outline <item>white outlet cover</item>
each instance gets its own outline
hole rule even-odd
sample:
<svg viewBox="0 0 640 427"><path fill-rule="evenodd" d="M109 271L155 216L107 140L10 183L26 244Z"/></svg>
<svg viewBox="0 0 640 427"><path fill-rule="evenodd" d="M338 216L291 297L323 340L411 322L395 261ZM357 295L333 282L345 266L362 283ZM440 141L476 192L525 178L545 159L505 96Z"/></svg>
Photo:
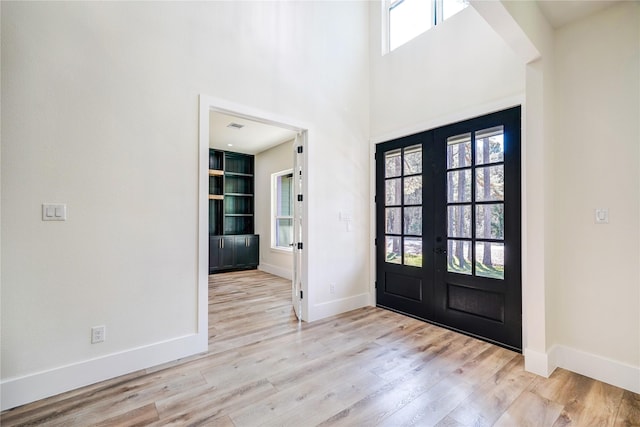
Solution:
<svg viewBox="0 0 640 427"><path fill-rule="evenodd" d="M594 213L595 215L595 223L598 224L605 224L609 223L609 213L607 208L596 208Z"/></svg>
<svg viewBox="0 0 640 427"><path fill-rule="evenodd" d="M96 326L91 328L91 343L94 344L98 343L106 341L105 340L105 326Z"/></svg>

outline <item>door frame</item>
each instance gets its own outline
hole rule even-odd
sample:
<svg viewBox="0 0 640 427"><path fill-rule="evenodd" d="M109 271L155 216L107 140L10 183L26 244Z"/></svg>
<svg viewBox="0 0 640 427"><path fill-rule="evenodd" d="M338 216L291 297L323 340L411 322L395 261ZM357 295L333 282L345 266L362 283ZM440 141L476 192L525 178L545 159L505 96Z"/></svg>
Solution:
<svg viewBox="0 0 640 427"><path fill-rule="evenodd" d="M533 264L531 258L535 255L529 249L528 245L530 228L527 214L529 197L527 189L528 181L527 165L530 161L527 148L527 103L524 94L504 98L491 102L464 109L456 112L451 112L435 118L426 120L407 126L375 135L370 136L369 155L370 172L369 176L370 190L369 206L370 218L370 246L369 257L370 261L369 274L370 279L369 291L371 298L371 306L376 306L376 263L377 251L375 243L376 233L376 166L375 153L377 144L416 134L466 120L504 110L514 107L521 106L521 156L520 160L521 172L521 232L522 304L523 317L522 322L522 349L526 365L532 364L530 370L537 373L542 372L538 355L528 351L529 342L539 329L535 324L528 322L524 312L533 310L525 300L525 296L540 293L537 289L538 284L532 280L532 272L529 266Z"/></svg>
<svg viewBox="0 0 640 427"><path fill-rule="evenodd" d="M376 144L376 241L376 305L396 311L453 329L519 352L522 351L522 312L521 239L522 235L521 202L521 128L522 106L516 106ZM432 256L437 247L444 248L451 237L447 230L447 173L446 136L468 134L469 142L473 141L473 134L482 129L489 128L503 124L505 137L509 142L509 149L505 149L503 162L475 162L473 156L470 164L463 168L474 181L474 168L486 169L498 163L505 173L505 197L500 201L483 201L473 196L474 187L471 183L471 198L463 201L473 216L474 206L501 204L504 210L506 227L504 236L495 238L509 248L508 261L505 265L505 274L501 280L471 271L467 274L451 274L447 268L447 256ZM419 238L422 242L423 263L419 269L412 267L413 263L386 261L388 236L399 236L404 243L407 232L412 240L418 238L415 234L407 231L403 212L400 216L400 229L389 230L385 213L406 207L406 188L400 184L401 200L386 201L386 183L415 175L415 171L400 170L390 175L386 173L386 159L397 154L404 159L405 151L420 146L424 163L419 175L426 183L422 190L422 231ZM459 302L484 296L490 298L486 303L493 301L494 311L478 311L471 307L455 309L447 305L450 286L459 289ZM458 237L470 244L470 251L475 251L475 240L485 241L474 233ZM475 230L475 224L470 224L471 230Z"/></svg>
<svg viewBox="0 0 640 427"><path fill-rule="evenodd" d="M306 211L306 206L304 200L304 188L307 182L305 160L306 132L299 132L296 136L293 145L293 166L292 170L293 186L293 234L292 248L293 258L292 291L292 302L295 314L298 320L301 321L305 312L302 307L303 299L302 277L304 268L302 266L305 252L302 245L305 240L303 235L306 231L306 222L304 218Z"/></svg>
<svg viewBox="0 0 640 427"><path fill-rule="evenodd" d="M199 139L198 162L198 242L197 273L198 277L197 296L197 332L199 344L203 346L208 346L208 194L208 168L209 146L209 113L213 111L291 130L304 135L302 140L305 169L308 177L308 143L309 126L289 117L282 117L274 113L204 94L199 95ZM303 250L301 254L301 272L302 290L304 294L308 296L308 251ZM306 178L303 182L304 201L303 220L308 223L306 204L308 199L308 182ZM304 298L302 302L303 320L307 320L308 306L308 299ZM308 241L308 231L305 226L303 230L303 239L306 246Z"/></svg>
<svg viewBox="0 0 640 427"><path fill-rule="evenodd" d="M496 163L490 162L478 163L472 162L472 169L492 167L496 164L502 164L505 180L504 199L488 200L483 203L501 203L504 210L504 234L502 238L495 238L496 242L501 240L509 259L504 265L505 269L502 279L489 278L475 273L465 274L457 274L447 271L447 256L440 257L435 269L436 273L434 288L436 299L441 305L436 308L436 318L445 325L518 352L522 352L522 189L522 162L521 158L522 122L522 106L516 106L502 110L483 115L434 129L433 143L442 158L438 159L437 174L445 178L447 174L446 157L446 137L469 132L473 133L493 126L502 125L505 141L504 158L502 162ZM476 289L486 294L500 295L503 299L503 319L491 318L484 318L477 313L460 311L448 307L443 303L453 288L462 290ZM434 205L440 207L440 215L435 215L435 225L436 235L441 235L447 242L447 218L446 211L447 201L446 184L441 183L435 194ZM487 236L479 237L473 234L468 236L473 254L476 239L486 242ZM467 206L482 206L483 202L472 196ZM471 176L473 190L475 177L472 171ZM472 230L476 226L471 224ZM472 265L475 259L471 258Z"/></svg>

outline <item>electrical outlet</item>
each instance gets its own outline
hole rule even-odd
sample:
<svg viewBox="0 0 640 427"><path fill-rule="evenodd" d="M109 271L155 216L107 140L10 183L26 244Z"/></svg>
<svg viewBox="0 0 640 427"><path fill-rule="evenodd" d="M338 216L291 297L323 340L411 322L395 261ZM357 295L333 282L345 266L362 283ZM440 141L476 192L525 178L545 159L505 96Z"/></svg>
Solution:
<svg viewBox="0 0 640 427"><path fill-rule="evenodd" d="M91 343L94 344L98 343L106 341L105 340L105 326L96 326L91 328Z"/></svg>
<svg viewBox="0 0 640 427"><path fill-rule="evenodd" d="M335 294L335 285L336 284L332 283L330 285L330 292L331 294Z"/></svg>
<svg viewBox="0 0 640 427"><path fill-rule="evenodd" d="M605 224L609 223L609 215L608 208L596 208L595 211L595 223L598 224Z"/></svg>

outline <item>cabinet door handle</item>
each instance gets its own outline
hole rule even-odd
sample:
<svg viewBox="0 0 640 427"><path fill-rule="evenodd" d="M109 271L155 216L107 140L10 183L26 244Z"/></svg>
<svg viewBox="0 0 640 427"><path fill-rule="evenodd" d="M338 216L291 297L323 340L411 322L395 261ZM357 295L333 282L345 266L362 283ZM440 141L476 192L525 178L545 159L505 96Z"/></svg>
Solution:
<svg viewBox="0 0 640 427"><path fill-rule="evenodd" d="M220 248L223 249L224 247L224 241L222 238L220 241Z"/></svg>

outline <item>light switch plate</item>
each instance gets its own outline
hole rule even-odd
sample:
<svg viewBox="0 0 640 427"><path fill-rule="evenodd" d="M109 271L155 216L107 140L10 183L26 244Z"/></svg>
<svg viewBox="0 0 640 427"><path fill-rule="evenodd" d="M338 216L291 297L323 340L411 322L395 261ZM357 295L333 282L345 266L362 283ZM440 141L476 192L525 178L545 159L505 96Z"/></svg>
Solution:
<svg viewBox="0 0 640 427"><path fill-rule="evenodd" d="M66 204L52 203L42 203L42 221L66 221L67 217L67 209Z"/></svg>
<svg viewBox="0 0 640 427"><path fill-rule="evenodd" d="M596 208L595 211L595 223L598 224L605 224L609 223L609 213L607 208Z"/></svg>
<svg viewBox="0 0 640 427"><path fill-rule="evenodd" d="M353 220L353 216L351 212L349 211L340 211L339 214L339 220L342 221L351 221Z"/></svg>

